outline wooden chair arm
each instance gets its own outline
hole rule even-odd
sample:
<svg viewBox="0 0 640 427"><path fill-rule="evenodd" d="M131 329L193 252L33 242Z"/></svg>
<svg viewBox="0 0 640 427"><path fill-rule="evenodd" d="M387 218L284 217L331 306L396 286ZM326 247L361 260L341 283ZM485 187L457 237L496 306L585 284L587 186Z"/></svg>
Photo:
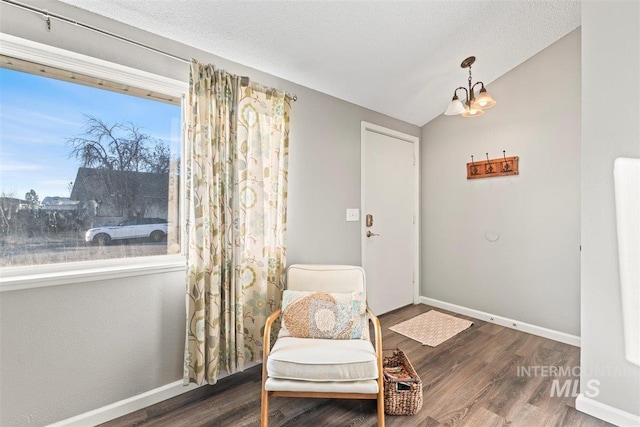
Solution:
<svg viewBox="0 0 640 427"><path fill-rule="evenodd" d="M367 308L366 312L369 320L373 323L374 329L374 345L377 352L382 350L382 336L380 322L377 316L372 313L370 309Z"/></svg>
<svg viewBox="0 0 640 427"><path fill-rule="evenodd" d="M271 329L272 325L279 316L281 312L281 309L278 309L270 315L266 320L263 338L263 366L266 366L267 357L270 352L271 347L270 343L271 339Z"/></svg>
<svg viewBox="0 0 640 427"><path fill-rule="evenodd" d="M378 377L377 381L378 385L378 409L378 423L380 427L384 427L384 393L383 370L382 338L382 334L380 322L377 316L375 316L367 307L367 315L369 319L373 324L374 328L374 344L377 361Z"/></svg>

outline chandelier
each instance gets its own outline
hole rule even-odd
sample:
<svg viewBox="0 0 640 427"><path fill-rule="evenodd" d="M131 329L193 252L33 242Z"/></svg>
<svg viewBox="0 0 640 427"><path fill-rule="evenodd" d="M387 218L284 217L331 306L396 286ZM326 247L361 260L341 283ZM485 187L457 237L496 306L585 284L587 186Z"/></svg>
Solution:
<svg viewBox="0 0 640 427"><path fill-rule="evenodd" d="M461 63L461 68L469 68L468 89L464 87L459 87L454 90L454 95L452 100L444 113L446 115L461 115L464 117L476 117L484 114L484 110L495 105L496 103L484 87L484 83L480 81L472 85L472 79L471 66L475 61L475 56L470 56ZM465 103L461 102L457 95L457 91L461 89L465 91ZM479 92L476 97L474 90L477 85L481 87Z"/></svg>

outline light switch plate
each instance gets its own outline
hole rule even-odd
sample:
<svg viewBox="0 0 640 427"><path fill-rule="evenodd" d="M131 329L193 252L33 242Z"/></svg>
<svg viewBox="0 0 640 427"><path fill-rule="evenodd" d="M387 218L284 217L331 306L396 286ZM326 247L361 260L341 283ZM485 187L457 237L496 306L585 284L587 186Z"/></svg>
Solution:
<svg viewBox="0 0 640 427"><path fill-rule="evenodd" d="M346 212L346 221L359 221L359 209L347 209Z"/></svg>

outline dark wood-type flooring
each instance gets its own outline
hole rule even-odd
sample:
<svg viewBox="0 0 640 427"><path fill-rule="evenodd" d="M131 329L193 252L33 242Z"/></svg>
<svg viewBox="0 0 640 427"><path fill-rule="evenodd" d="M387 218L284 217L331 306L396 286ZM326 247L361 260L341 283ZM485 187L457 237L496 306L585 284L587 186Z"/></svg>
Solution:
<svg viewBox="0 0 640 427"><path fill-rule="evenodd" d="M389 330L389 327L434 308L426 305L411 305L381 316L384 348L402 348L423 381L423 406L417 414L412 416L386 416L387 426L514 426L531 427L554 426L609 426L610 424L577 411L574 406L573 381L578 381L577 377L538 375L531 368L528 375L524 368L534 366L573 368L579 366L579 348L453 313L448 314L473 320L475 325L433 349ZM261 366L255 366L242 373L223 378L215 386L205 386L106 423L104 427L121 426L259 426L260 414ZM286 398L271 398L270 403L270 426L376 426L375 401ZM565 396L552 395L553 380L558 380L557 386L566 387L565 381L571 381L571 391Z"/></svg>

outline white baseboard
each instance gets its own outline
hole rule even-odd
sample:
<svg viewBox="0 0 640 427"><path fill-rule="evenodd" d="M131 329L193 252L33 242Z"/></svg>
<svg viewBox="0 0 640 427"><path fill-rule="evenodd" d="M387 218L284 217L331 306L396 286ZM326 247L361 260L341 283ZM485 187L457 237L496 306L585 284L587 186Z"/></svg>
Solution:
<svg viewBox="0 0 640 427"><path fill-rule="evenodd" d="M180 380L140 394L94 410L49 425L49 427L85 427L98 425L152 405L195 389L201 386L193 384L186 386L182 385L184 381Z"/></svg>
<svg viewBox="0 0 640 427"><path fill-rule="evenodd" d="M576 409L579 411L620 427L636 427L640 426L640 416L636 415L630 413L602 403L588 397L581 393L576 399L575 404Z"/></svg>
<svg viewBox="0 0 640 427"><path fill-rule="evenodd" d="M503 317L473 309L422 296L420 300L421 303L475 318L485 321L539 336L575 346L580 347L580 337L562 332L530 324L516 320Z"/></svg>
<svg viewBox="0 0 640 427"><path fill-rule="evenodd" d="M193 383L184 387L182 379L174 382L140 394L114 403L67 419L49 425L48 427L89 427L104 423L152 405L201 387ZM252 362L243 368L246 370L259 364L258 362ZM222 372L217 379L220 380L228 375Z"/></svg>

